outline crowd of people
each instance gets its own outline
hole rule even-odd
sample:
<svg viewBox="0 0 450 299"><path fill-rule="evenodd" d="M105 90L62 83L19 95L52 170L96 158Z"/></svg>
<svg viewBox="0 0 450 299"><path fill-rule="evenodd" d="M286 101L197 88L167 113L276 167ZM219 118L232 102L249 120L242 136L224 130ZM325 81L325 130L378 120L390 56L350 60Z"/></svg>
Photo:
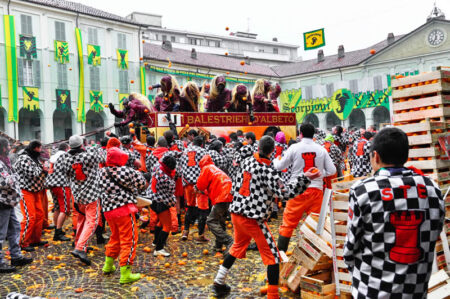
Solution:
<svg viewBox="0 0 450 299"><path fill-rule="evenodd" d="M7 237L11 259L11 266L0 255L0 273L11 272L17 267L31 263L32 259L22 255L21 250L30 252L47 243L41 239L43 228L49 228L47 188L53 200L54 241L73 242L71 254L88 266L91 262L88 256L90 239L96 234L98 243L104 243L103 233L108 227L110 236L105 247L105 262L102 270L105 274L114 272L116 258L120 267L120 283L130 283L140 279L140 274L131 271L136 252L139 228L149 227L153 235L153 256L171 256L167 243L169 234L181 234L180 239L189 243L191 226L197 221L198 233L192 240L197 243L207 243L206 226L214 236L214 250L225 255L215 277L213 289L217 297L230 293L226 277L236 259L244 259L253 239L267 269L268 298L278 298L280 252L286 252L292 235L304 214L320 212L324 188L330 188L331 179L349 172L355 177L368 176L375 170L375 176L361 181L350 191L349 234L346 244L345 259L353 274L354 296L360 298L390 294L417 294L425 290L429 278L435 242L442 228L443 202L441 192L431 180L403 167L408 157L408 141L404 133L394 128L384 129L377 134L374 128L354 130L335 126L329 134L307 123L300 125L297 140L287 138L281 130L271 126L258 141L253 132L237 132L220 138L191 129L180 139L177 132L169 129L157 140L149 134L144 145L133 135L120 137L109 132L98 146L88 146L85 139L77 135L72 136L68 143L62 143L47 156L40 141L32 141L22 151L11 153L8 141L0 137L0 247ZM397 232L388 221L407 222L412 217L428 224L416 230L421 237L414 245L422 255L403 259L401 253L410 253L395 236ZM285 206L277 243L266 223L278 215L278 207ZM71 213L74 239L67 237L63 225ZM137 206L138 201L151 203L148 216ZM395 277L380 277L374 269L381 266L384 271L390 271ZM19 203L23 219L19 226L14 207ZM234 233L230 236L226 229L226 219L231 219ZM173 81L166 81L166 90L174 88ZM220 87L223 80L219 77L212 81ZM387 255L395 243L397 251ZM376 231L377 241L370 238ZM381 197L383 203L376 204Z"/></svg>

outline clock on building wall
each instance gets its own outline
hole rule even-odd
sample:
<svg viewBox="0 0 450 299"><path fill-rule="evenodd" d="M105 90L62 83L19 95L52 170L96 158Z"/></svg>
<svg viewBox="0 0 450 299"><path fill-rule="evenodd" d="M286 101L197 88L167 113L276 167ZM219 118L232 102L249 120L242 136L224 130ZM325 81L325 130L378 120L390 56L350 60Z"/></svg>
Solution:
<svg viewBox="0 0 450 299"><path fill-rule="evenodd" d="M437 47L443 44L445 41L447 37L445 30L438 28L437 28L430 30L426 38L427 39L427 43L432 47Z"/></svg>

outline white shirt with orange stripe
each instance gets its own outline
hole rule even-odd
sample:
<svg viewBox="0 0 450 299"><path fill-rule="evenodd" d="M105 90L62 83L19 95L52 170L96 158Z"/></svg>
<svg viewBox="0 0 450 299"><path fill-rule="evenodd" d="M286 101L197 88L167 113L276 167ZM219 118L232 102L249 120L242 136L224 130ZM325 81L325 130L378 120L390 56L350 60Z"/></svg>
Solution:
<svg viewBox="0 0 450 299"><path fill-rule="evenodd" d="M321 189L323 188L323 178L329 176L336 174L336 168L333 163L333 162L328 153L324 148L316 143L310 138L302 138L300 142L289 147L284 153L281 159L276 159L272 162L275 169L280 171L292 165L292 170L290 180L291 181L299 176L309 169L315 167L319 169L321 173L321 176L311 181L311 183L309 187Z"/></svg>

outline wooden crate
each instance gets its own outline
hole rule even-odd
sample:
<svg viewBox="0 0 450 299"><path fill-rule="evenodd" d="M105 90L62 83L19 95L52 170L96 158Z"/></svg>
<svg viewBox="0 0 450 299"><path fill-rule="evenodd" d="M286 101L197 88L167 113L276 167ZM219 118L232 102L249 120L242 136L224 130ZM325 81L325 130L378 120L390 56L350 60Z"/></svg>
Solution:
<svg viewBox="0 0 450 299"><path fill-rule="evenodd" d="M394 78L391 82L391 87L393 88L393 92L392 97L396 99L397 98L404 98L404 97L420 95L442 91L446 91L450 90L450 86L448 86L448 80L450 77L450 70L441 69L431 72L423 73L417 75L399 78Z"/></svg>
<svg viewBox="0 0 450 299"><path fill-rule="evenodd" d="M332 281L331 276L331 271L324 271L308 275L302 276L300 282L300 286L302 294L302 298L334 298L335 294L335 285Z"/></svg>
<svg viewBox="0 0 450 299"><path fill-rule="evenodd" d="M450 279L446 272L443 270L441 270L437 272L433 274L432 273L428 286L428 298L439 299L449 298L450 294Z"/></svg>

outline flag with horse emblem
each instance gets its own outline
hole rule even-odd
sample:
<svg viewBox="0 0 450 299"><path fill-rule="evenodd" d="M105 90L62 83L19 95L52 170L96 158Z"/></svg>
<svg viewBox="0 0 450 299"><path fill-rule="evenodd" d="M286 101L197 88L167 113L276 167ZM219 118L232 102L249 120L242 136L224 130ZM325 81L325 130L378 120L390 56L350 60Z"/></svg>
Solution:
<svg viewBox="0 0 450 299"><path fill-rule="evenodd" d="M92 91L92 90L89 92L90 96L90 110L92 110L96 112L99 112L103 110L103 93L100 91Z"/></svg>
<svg viewBox="0 0 450 299"><path fill-rule="evenodd" d="M94 45L89 45L89 43L87 47L88 51L88 64L94 66L101 65L101 61L100 46Z"/></svg>
<svg viewBox="0 0 450 299"><path fill-rule="evenodd" d="M325 42L324 29L322 28L323 29L314 30L303 34L304 40L304 49L306 50L310 50L325 46Z"/></svg>
<svg viewBox="0 0 450 299"><path fill-rule="evenodd" d="M117 53L118 67L122 69L128 69L128 51L126 50L117 49Z"/></svg>
<svg viewBox="0 0 450 299"><path fill-rule="evenodd" d="M68 63L69 61L69 56L68 43L63 41L59 41L55 40L55 60L60 63L63 64Z"/></svg>
<svg viewBox="0 0 450 299"><path fill-rule="evenodd" d="M67 90L56 89L56 93L57 107L56 109L64 112L66 111L70 111L71 109L71 101L70 92L71 91Z"/></svg>
<svg viewBox="0 0 450 299"><path fill-rule="evenodd" d="M22 87L23 91L23 95L24 103L23 107L31 112L40 108L39 103L39 95L38 88L30 87Z"/></svg>
<svg viewBox="0 0 450 299"><path fill-rule="evenodd" d="M119 93L119 102L120 110L123 110L124 109L123 104L124 100L128 98L129 96L129 94Z"/></svg>
<svg viewBox="0 0 450 299"><path fill-rule="evenodd" d="M28 59L37 58L36 39L35 37L21 35L19 36L20 42L20 56L22 57L26 57L26 59Z"/></svg>

